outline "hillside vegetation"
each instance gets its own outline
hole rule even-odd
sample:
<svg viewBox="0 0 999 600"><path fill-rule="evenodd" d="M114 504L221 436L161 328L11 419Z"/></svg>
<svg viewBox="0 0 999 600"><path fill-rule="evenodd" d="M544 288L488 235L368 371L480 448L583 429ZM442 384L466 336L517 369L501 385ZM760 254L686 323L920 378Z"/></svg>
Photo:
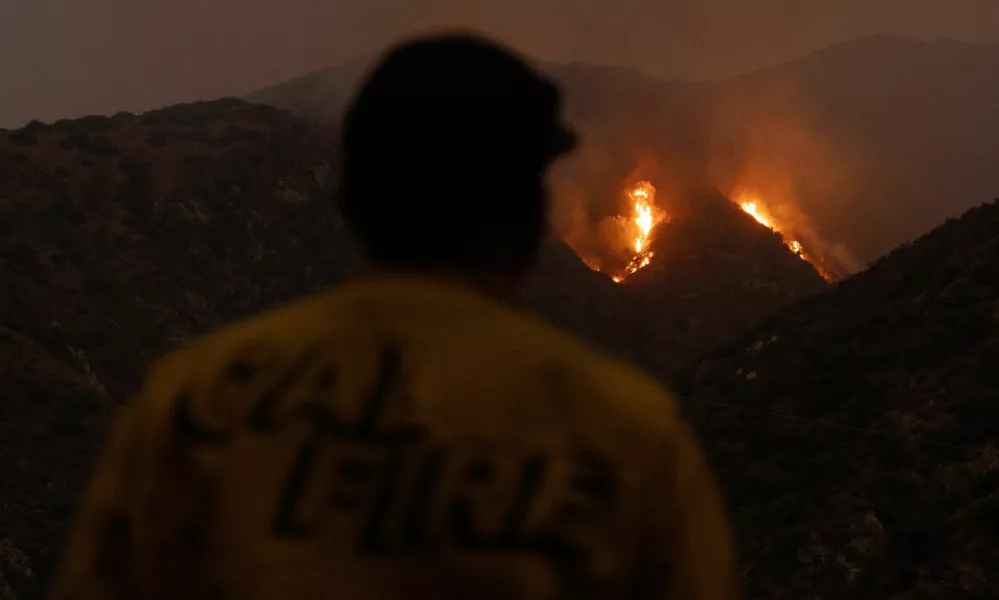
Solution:
<svg viewBox="0 0 999 600"><path fill-rule="evenodd" d="M685 408L704 438L733 508L752 598L897 598L982 599L999 597L999 436L999 202L993 201L948 222L913 243L899 248L864 272L748 331L740 340L710 354L687 374Z"/></svg>

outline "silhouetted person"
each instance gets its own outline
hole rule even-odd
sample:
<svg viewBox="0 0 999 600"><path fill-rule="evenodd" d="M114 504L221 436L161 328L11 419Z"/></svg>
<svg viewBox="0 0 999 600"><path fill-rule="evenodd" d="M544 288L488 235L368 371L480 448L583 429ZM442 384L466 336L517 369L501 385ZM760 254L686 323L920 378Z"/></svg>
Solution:
<svg viewBox="0 0 999 600"><path fill-rule="evenodd" d="M143 390L124 414L91 484L56 587L55 599L343 599L731 598L736 590L729 534L714 483L670 396L652 380L554 331L516 306L517 289L535 257L545 229L547 165L574 145L573 134L561 124L557 88L502 48L472 37L455 36L415 41L392 50L370 76L344 118L342 212L371 259L366 275L334 289L212 334L156 364Z"/></svg>

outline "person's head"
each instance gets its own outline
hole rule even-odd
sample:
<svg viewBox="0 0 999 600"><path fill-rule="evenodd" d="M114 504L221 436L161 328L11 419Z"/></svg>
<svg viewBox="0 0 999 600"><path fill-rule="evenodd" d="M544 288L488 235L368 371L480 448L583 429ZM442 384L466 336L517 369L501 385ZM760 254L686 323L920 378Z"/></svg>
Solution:
<svg viewBox="0 0 999 600"><path fill-rule="evenodd" d="M512 53L495 44L471 35L449 35L407 42L391 50L369 76L345 114L342 135L343 170L341 175L340 204L346 221L375 265L390 269L446 272L469 276L521 277L530 267L546 230L547 204L544 176L550 161L573 148L576 136L560 122L561 99L557 87Z"/></svg>

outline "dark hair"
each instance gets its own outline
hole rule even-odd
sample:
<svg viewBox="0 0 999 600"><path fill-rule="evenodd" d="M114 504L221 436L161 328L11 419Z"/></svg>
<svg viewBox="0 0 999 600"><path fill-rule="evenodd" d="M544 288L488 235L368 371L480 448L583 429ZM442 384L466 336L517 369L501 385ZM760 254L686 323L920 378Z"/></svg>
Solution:
<svg viewBox="0 0 999 600"><path fill-rule="evenodd" d="M409 42L392 49L368 78L345 115L342 136L343 167L339 200L345 219L375 263L421 268L471 269L507 266L524 267L533 259L545 230L547 205L543 177L549 161L574 147L574 134L559 123L560 96L556 87L504 48L472 35L452 35Z"/></svg>

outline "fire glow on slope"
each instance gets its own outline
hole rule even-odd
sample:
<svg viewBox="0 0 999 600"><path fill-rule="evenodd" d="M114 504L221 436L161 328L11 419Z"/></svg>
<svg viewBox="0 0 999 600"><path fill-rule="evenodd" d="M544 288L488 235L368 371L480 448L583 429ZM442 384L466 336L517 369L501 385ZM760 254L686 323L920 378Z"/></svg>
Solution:
<svg viewBox="0 0 999 600"><path fill-rule="evenodd" d="M668 215L663 211L659 210L654 204L656 189L650 182L644 181L637 184L627 192L633 206L633 213L632 218L618 217L619 222L625 226L626 234L630 240L634 256L621 274L612 276L612 280L619 283L629 276L650 264L655 253L649 249L651 233L657 225L668 219Z"/></svg>
<svg viewBox="0 0 999 600"><path fill-rule="evenodd" d="M759 223L781 236L786 246L795 254L812 265L820 275L828 281L834 279L822 267L805 252L800 242L793 239L788 239L758 198L744 193L738 202L741 209L752 217Z"/></svg>

